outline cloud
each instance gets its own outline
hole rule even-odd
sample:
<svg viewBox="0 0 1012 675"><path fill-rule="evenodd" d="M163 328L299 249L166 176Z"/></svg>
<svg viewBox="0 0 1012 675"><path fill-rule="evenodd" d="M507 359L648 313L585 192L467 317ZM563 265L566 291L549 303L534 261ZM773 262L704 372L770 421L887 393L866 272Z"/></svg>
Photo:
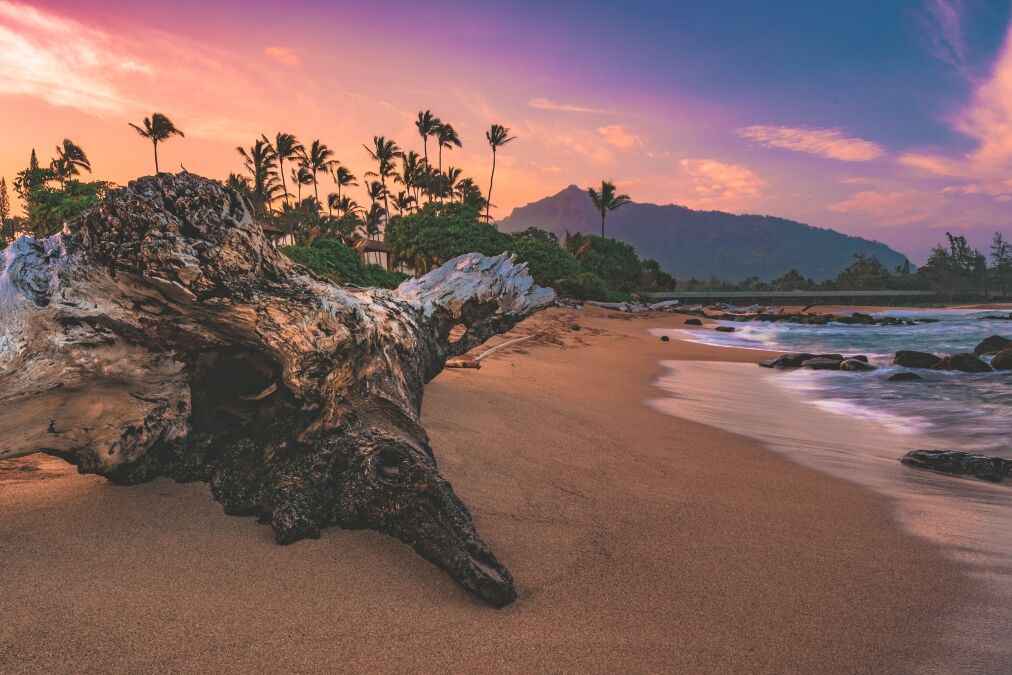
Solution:
<svg viewBox="0 0 1012 675"><path fill-rule="evenodd" d="M828 209L840 213L856 213L874 216L881 225L902 225L925 220L936 215L943 205L941 200L937 195L914 189L897 189L895 190L869 190L857 192L847 199L830 205Z"/></svg>
<svg viewBox="0 0 1012 675"><path fill-rule="evenodd" d="M729 164L713 159L684 159L679 162L690 179L695 197L685 201L695 209L738 209L754 202L761 197L767 183L748 167L736 164Z"/></svg>
<svg viewBox="0 0 1012 675"><path fill-rule="evenodd" d="M587 113L606 114L612 111L587 107L564 103L557 103L546 98L540 97L529 100L527 105L532 108L541 110L580 113Z"/></svg>
<svg viewBox="0 0 1012 675"><path fill-rule="evenodd" d="M962 21L962 0L929 0L920 19L925 29L920 32L926 40L929 52L938 60L951 66L964 74L968 72L967 61L967 47L963 36Z"/></svg>
<svg viewBox="0 0 1012 675"><path fill-rule="evenodd" d="M839 129L831 128L803 128L757 125L736 129L739 136L752 140L765 147L780 148L843 161L868 161L878 159L886 153L881 146L871 141L847 136Z"/></svg>
<svg viewBox="0 0 1012 675"><path fill-rule="evenodd" d="M953 161L941 156L916 153L906 153L897 158L897 162L902 165L936 175L941 176L953 177L961 174L961 170Z"/></svg>
<svg viewBox="0 0 1012 675"><path fill-rule="evenodd" d="M301 65L301 60L297 54L291 49L283 47L275 47L271 46L264 49L266 55L280 64L293 67Z"/></svg>
<svg viewBox="0 0 1012 675"><path fill-rule="evenodd" d="M639 136L630 132L621 125L609 125L597 128L597 133L606 141L617 148L624 149L630 149L642 146L642 141Z"/></svg>

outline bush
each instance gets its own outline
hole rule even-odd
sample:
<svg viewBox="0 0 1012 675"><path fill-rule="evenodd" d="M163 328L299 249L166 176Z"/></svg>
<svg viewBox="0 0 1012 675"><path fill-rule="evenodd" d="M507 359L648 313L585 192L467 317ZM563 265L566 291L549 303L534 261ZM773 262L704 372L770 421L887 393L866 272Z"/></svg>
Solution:
<svg viewBox="0 0 1012 675"><path fill-rule="evenodd" d="M424 273L461 254L476 252L488 255L496 255L510 249L511 239L498 230L494 225L480 221L478 210L469 205L457 203L442 204L429 202L414 214L392 217L385 228L385 242L394 258L413 267L420 273Z"/></svg>
<svg viewBox="0 0 1012 675"><path fill-rule="evenodd" d="M32 232L38 236L48 236L62 229L63 223L83 213L100 202L105 196L108 189L108 183L102 181L92 182L82 182L69 179L63 187L54 188L44 184L32 188L27 194L27 214Z"/></svg>
<svg viewBox="0 0 1012 675"><path fill-rule="evenodd" d="M338 283L389 288L396 288L407 276L394 271L387 270L380 266L363 262L358 253L338 240L332 239L319 239L310 246L296 246L284 247L279 249L294 262L304 265L313 271Z"/></svg>
<svg viewBox="0 0 1012 675"><path fill-rule="evenodd" d="M560 296L571 297L582 300L593 300L604 301L613 298L604 280L596 275L584 272L576 275L562 278L555 283L555 289Z"/></svg>
<svg viewBox="0 0 1012 675"><path fill-rule="evenodd" d="M623 242L594 235L576 234L566 236L565 246L576 258L582 270L600 277L613 291L626 292L637 290L642 270L640 260L632 246Z"/></svg>
<svg viewBox="0 0 1012 675"><path fill-rule="evenodd" d="M580 272L580 268L575 258L567 251L551 241L528 238L513 241L509 250L516 255L519 262L526 262L529 270L536 283L542 286L554 286L559 278L577 276Z"/></svg>

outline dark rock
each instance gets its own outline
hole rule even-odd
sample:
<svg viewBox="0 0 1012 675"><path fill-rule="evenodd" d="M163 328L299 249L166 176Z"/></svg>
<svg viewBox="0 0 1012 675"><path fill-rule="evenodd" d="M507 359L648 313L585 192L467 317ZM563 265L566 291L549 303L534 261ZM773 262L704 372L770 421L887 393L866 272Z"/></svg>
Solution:
<svg viewBox="0 0 1012 675"><path fill-rule="evenodd" d="M816 355L816 358L829 359L841 362L846 358L841 354L837 354L820 354Z"/></svg>
<svg viewBox="0 0 1012 675"><path fill-rule="evenodd" d="M659 339L663 342L668 342L670 339L670 337L666 335L662 335Z"/></svg>
<svg viewBox="0 0 1012 675"><path fill-rule="evenodd" d="M939 322L941 320L934 318L922 318L916 319L916 323L926 324L935 323Z"/></svg>
<svg viewBox="0 0 1012 675"><path fill-rule="evenodd" d="M1012 348L999 351L993 358L990 364L994 370L1012 370Z"/></svg>
<svg viewBox="0 0 1012 675"><path fill-rule="evenodd" d="M763 367L784 369L789 368L796 368L801 367L802 363L810 359L815 358L815 354L805 353L793 353L791 354L785 354L775 358L760 362L759 365Z"/></svg>
<svg viewBox="0 0 1012 675"><path fill-rule="evenodd" d="M842 361L830 358L815 357L802 363L802 367L814 370L840 370Z"/></svg>
<svg viewBox="0 0 1012 675"><path fill-rule="evenodd" d="M864 355L857 355L849 357L847 359L861 361L865 363L868 363L869 361L868 357Z"/></svg>
<svg viewBox="0 0 1012 675"><path fill-rule="evenodd" d="M906 454L900 461L908 465L958 475L973 475L979 478L993 482L1000 482L1012 473L1012 460L986 456L960 451L922 450L916 450Z"/></svg>
<svg viewBox="0 0 1012 675"><path fill-rule="evenodd" d="M580 325L576 323L572 323L569 327L571 331L578 331L582 330Z"/></svg>
<svg viewBox="0 0 1012 675"><path fill-rule="evenodd" d="M1012 348L1012 340L1003 337L998 335L991 335L979 343L974 349L974 353L978 355L987 355L994 354L1006 349Z"/></svg>
<svg viewBox="0 0 1012 675"><path fill-rule="evenodd" d="M843 371L858 372L876 370L875 366L871 365L866 361L855 359L846 359L839 364L839 369Z"/></svg>
<svg viewBox="0 0 1012 675"><path fill-rule="evenodd" d="M992 371L992 367L986 362L974 354L970 353L961 353L944 357L934 368L938 370L953 370L968 373L983 373Z"/></svg>
<svg viewBox="0 0 1012 675"><path fill-rule="evenodd" d="M895 352L894 363L897 365L909 368L933 368L941 362L941 358L934 354L917 351L905 350Z"/></svg>
<svg viewBox="0 0 1012 675"><path fill-rule="evenodd" d="M684 325L702 326L703 324L701 320L697 318L691 318L684 321Z"/></svg>
<svg viewBox="0 0 1012 675"><path fill-rule="evenodd" d="M888 377L887 380L891 382L899 382L922 381L924 378L917 374L912 372L905 371L896 373Z"/></svg>
<svg viewBox="0 0 1012 675"><path fill-rule="evenodd" d="M720 332L735 332L736 328L729 326L716 326L713 330Z"/></svg>

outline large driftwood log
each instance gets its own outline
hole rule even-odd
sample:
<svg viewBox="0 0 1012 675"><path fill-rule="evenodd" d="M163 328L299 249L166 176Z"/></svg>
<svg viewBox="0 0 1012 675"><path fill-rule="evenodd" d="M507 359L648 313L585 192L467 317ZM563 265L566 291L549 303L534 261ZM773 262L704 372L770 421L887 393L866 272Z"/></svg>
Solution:
<svg viewBox="0 0 1012 675"><path fill-rule="evenodd" d="M515 599L512 578L475 531L469 512L439 472L419 416L424 384L442 370L447 359L464 353L553 301L552 291L535 286L524 267L503 256L463 255L393 291L338 287L291 262L268 243L240 197L215 182L186 173L142 178L119 190L49 239L20 238L3 252L0 275L0 460L45 451L118 483L133 484L165 475L181 481L207 481L228 514L252 514L271 524L281 544L318 536L324 526L375 529L403 540L484 601L499 607ZM457 324L467 329L455 342L448 337Z"/></svg>

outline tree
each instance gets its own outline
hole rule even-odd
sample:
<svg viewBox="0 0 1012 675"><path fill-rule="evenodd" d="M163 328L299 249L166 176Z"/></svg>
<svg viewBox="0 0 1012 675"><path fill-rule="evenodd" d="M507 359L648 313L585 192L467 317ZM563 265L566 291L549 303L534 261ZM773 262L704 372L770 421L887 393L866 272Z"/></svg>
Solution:
<svg viewBox="0 0 1012 675"><path fill-rule="evenodd" d="M456 193L461 203L466 204L479 211L479 214L487 205L487 200L483 197L480 189L474 181L470 178L465 178L457 183L456 189Z"/></svg>
<svg viewBox="0 0 1012 675"><path fill-rule="evenodd" d="M131 123L127 123L132 127L143 137L150 139L153 145L156 174L159 173L158 154L157 146L159 142L164 142L174 135L185 137L184 133L175 126L169 118L161 113L156 112L149 118L144 118L142 127Z"/></svg>
<svg viewBox="0 0 1012 675"><path fill-rule="evenodd" d="M385 269L378 265L365 263L356 251L336 239L323 238L317 240L308 246L281 247L281 251L292 260L309 268L319 274L341 284L349 284L366 287L394 288L406 278L405 274Z"/></svg>
<svg viewBox="0 0 1012 675"><path fill-rule="evenodd" d="M339 198L343 198L342 189L346 187L358 186L356 176L349 171L345 166L338 166L334 169L333 174L334 180L337 187L337 193Z"/></svg>
<svg viewBox="0 0 1012 675"><path fill-rule="evenodd" d="M284 199L287 203L291 195L288 193L284 170L284 162L287 160L295 160L303 154L304 150L302 145L293 134L277 132L274 141L271 141L264 135L262 139L272 151L278 164L278 173L281 179Z"/></svg>
<svg viewBox="0 0 1012 675"><path fill-rule="evenodd" d="M510 236L516 241L527 239L532 240L548 242L559 246L559 238L552 232L532 226L524 230L519 232L514 233Z"/></svg>
<svg viewBox="0 0 1012 675"><path fill-rule="evenodd" d="M425 160L421 159L417 152L412 151L401 154L401 170L399 174L395 176L395 180L401 183L409 193L414 192L414 198L417 204L419 200L418 190L422 187L425 165Z"/></svg>
<svg viewBox="0 0 1012 675"><path fill-rule="evenodd" d="M6 240L7 226L7 222L10 215L10 203L7 185L4 177L0 179L0 240ZM11 227L10 234L10 238L13 239L14 233Z"/></svg>
<svg viewBox="0 0 1012 675"><path fill-rule="evenodd" d="M410 212L415 203L415 197L409 194L405 191L400 191L394 198L394 205L399 215L404 215L406 211Z"/></svg>
<svg viewBox="0 0 1012 675"><path fill-rule="evenodd" d="M334 153L330 148L318 140L314 140L311 145L308 151L303 151L302 157L305 168L310 172L314 189L314 196L319 203L317 174L322 173L329 173L333 167L337 162L332 158Z"/></svg>
<svg viewBox="0 0 1012 675"><path fill-rule="evenodd" d="M787 291L806 290L814 286L814 282L810 279L805 278L798 270L793 268L781 277L770 282L771 289L778 291Z"/></svg>
<svg viewBox="0 0 1012 675"><path fill-rule="evenodd" d="M639 258L631 245L612 239L579 233L567 234L563 247L571 252L579 263L582 270L594 274L604 280L612 291L625 292L636 291L642 270Z"/></svg>
<svg viewBox="0 0 1012 675"><path fill-rule="evenodd" d="M508 236L498 231L495 226L481 221L480 211L466 204L442 204L430 201L411 215L391 217L385 231L385 243L396 260L407 263L420 272L425 272L463 253L476 252L492 255L501 253L510 247L511 241Z"/></svg>
<svg viewBox="0 0 1012 675"><path fill-rule="evenodd" d="M301 159L297 166L290 169L290 177L297 186L298 194L297 199L298 204L302 202L302 186L312 184L314 179L313 175L306 164Z"/></svg>
<svg viewBox="0 0 1012 675"><path fill-rule="evenodd" d="M423 138L423 145L424 157L426 164L428 164L427 143L429 136L438 136L438 131L442 124L440 120L431 113L431 109L418 113L418 118L415 124L421 137Z"/></svg>
<svg viewBox="0 0 1012 675"><path fill-rule="evenodd" d="M80 175L82 170L91 173L91 164L82 148L68 139L64 139L62 145L56 147L56 156L51 160L50 169L55 177L63 184L69 179Z"/></svg>
<svg viewBox="0 0 1012 675"><path fill-rule="evenodd" d="M372 148L363 145L372 160L378 162L378 172L370 172L365 175L374 175L380 178L383 189L384 209L389 214L389 204L386 187L386 179L395 175L395 167L394 160L403 154L399 146L391 139L387 139L382 136L374 136Z"/></svg>
<svg viewBox="0 0 1012 675"><path fill-rule="evenodd" d="M270 206L277 197L277 191L283 188L278 183L278 177L274 168L276 157L271 144L263 139L258 139L248 150L240 146L235 149L244 160L245 167L251 176L251 183L248 196L254 208L254 214L264 218L270 210Z"/></svg>
<svg viewBox="0 0 1012 675"><path fill-rule="evenodd" d="M486 137L492 151L492 166L490 178L490 185L487 197L488 202L486 212L486 219L490 220L490 213L492 192L496 165L496 157L497 149L513 141L517 137L509 136L510 129L499 124L492 124L490 130L486 132Z"/></svg>
<svg viewBox="0 0 1012 675"><path fill-rule="evenodd" d="M556 244L546 240L530 238L514 238L508 248L509 252L516 254L518 261L527 263L529 272L538 285L554 287L558 280L565 277L575 277L581 273L580 265L571 253Z"/></svg>
<svg viewBox="0 0 1012 675"><path fill-rule="evenodd" d="M927 263L917 271L917 277L920 282L946 295L951 299L958 295L965 295L983 292L987 284L988 274L985 257L979 251L970 248L965 237L953 235L947 232L948 248L940 244L934 247Z"/></svg>
<svg viewBox="0 0 1012 675"><path fill-rule="evenodd" d="M49 181L55 179L55 176L50 168L40 168L35 150L33 149L31 153L29 167L17 174L13 183L15 192L26 205L26 211L28 207L32 191L43 186Z"/></svg>
<svg viewBox="0 0 1012 675"><path fill-rule="evenodd" d="M592 187L588 188L588 193L595 208L601 215L601 236L605 237L605 217L607 213L627 204L631 202L630 198L624 194L616 195L616 188L613 183L606 181L602 181L600 192L596 190Z"/></svg>
<svg viewBox="0 0 1012 675"><path fill-rule="evenodd" d="M990 257L992 264L991 271L995 288L1005 294L1012 290L1012 243L1008 242L1001 232L995 232L990 249Z"/></svg>
<svg viewBox="0 0 1012 675"><path fill-rule="evenodd" d="M57 189L44 185L34 188L26 201L26 211L32 232L37 236L48 236L61 230L65 222L83 213L100 202L106 195L109 185L105 181L83 182L71 179Z"/></svg>
<svg viewBox="0 0 1012 675"><path fill-rule="evenodd" d="M452 149L453 146L462 147L462 143L452 125L448 123L444 124L441 123L436 130L436 136L439 150L438 171L442 175L442 150L444 147Z"/></svg>

